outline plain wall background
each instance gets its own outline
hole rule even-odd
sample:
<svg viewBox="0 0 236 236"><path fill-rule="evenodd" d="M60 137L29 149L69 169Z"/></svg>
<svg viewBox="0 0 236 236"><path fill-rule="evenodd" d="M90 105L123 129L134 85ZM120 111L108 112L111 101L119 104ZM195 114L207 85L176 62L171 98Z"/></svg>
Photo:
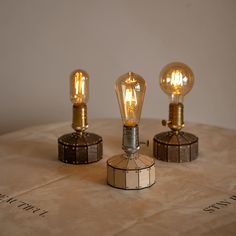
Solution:
<svg viewBox="0 0 236 236"><path fill-rule="evenodd" d="M0 134L9 131L32 125L71 120L72 106L69 99L69 75L73 69L79 68L87 70L90 75L90 99L88 105L89 118L120 117L119 110L114 90L115 80L121 75L131 70L143 76L147 83L147 91L143 108L142 117L163 118L168 118L168 98L161 90L158 83L159 72L164 65L173 61L180 61L186 63L193 69L196 79L194 89L185 97L185 120L204 123L236 129L235 93L236 55L236 1L232 0L106 0L36 0L0 0L0 98L1 104L0 115L1 119Z"/></svg>

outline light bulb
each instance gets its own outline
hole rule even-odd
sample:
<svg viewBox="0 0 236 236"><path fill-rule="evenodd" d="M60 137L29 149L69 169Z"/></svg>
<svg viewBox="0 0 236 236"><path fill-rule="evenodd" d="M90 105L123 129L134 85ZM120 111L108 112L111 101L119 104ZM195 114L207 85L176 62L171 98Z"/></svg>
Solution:
<svg viewBox="0 0 236 236"><path fill-rule="evenodd" d="M164 67L160 73L159 82L160 82L160 86L164 92L170 96L171 100L169 106L169 120L162 120L162 125L166 126L167 124L171 131L165 132L160 133L154 136L153 152L154 156L161 160L171 162L184 162L191 161L197 158L198 152L198 138L193 134L181 131L184 126L184 110L183 99L186 94L192 89L194 82L194 76L193 72L190 67L182 63L178 62L174 62L169 64Z"/></svg>
<svg viewBox="0 0 236 236"><path fill-rule="evenodd" d="M71 101L73 104L73 121L72 125L73 129L74 129L79 132L83 132L88 128L87 117L87 107L86 103L88 102L89 94L89 75L86 71L79 69L74 71L73 71L70 78L70 97Z"/></svg>
<svg viewBox="0 0 236 236"><path fill-rule="evenodd" d="M87 72L83 70L74 70L76 71L72 72L70 80L70 98L72 103L75 104L79 104L86 103L88 102L89 94L89 76Z"/></svg>
<svg viewBox="0 0 236 236"><path fill-rule="evenodd" d="M119 105L122 119L125 126L133 127L137 125L138 125L140 119L146 88L146 84L144 79L140 76L139 75L132 72L129 72L125 74L121 76L120 76L116 82L116 92Z"/></svg>
<svg viewBox="0 0 236 236"><path fill-rule="evenodd" d="M120 109L123 125L122 148L125 153L113 156L107 160L107 183L114 187L122 189L134 189L136 190L146 188L152 186L155 182L155 163L153 159L147 156L142 155L137 151L140 149L139 140L139 128L138 124L140 119L146 88L146 82L141 76L132 72L128 72L117 79L115 88Z"/></svg>
<svg viewBox="0 0 236 236"><path fill-rule="evenodd" d="M103 150L102 137L96 134L87 132L85 131L88 127L87 116L87 104L89 96L89 75L85 70L77 69L71 73L70 78L70 99L73 104L73 109L72 128L77 132L66 134L58 138L58 156L59 160L66 163L75 164L86 164L98 161L102 158Z"/></svg>
<svg viewBox="0 0 236 236"><path fill-rule="evenodd" d="M170 95L172 104L173 103L178 103L183 101L183 97L192 89L194 82L194 75L191 69L186 65L182 63L176 62L167 65L163 68L160 74L160 86L165 93L169 95Z"/></svg>
<svg viewBox="0 0 236 236"><path fill-rule="evenodd" d="M160 80L159 78L160 86L163 91L171 97L171 102L169 106L169 121L163 120L162 123L164 125L168 125L173 130L177 132L184 127L184 122L183 111L184 107L182 101L183 103L183 97L192 89L194 81L194 76L192 70L186 65L182 63L178 62L174 62L169 64L164 67L160 73Z"/></svg>
<svg viewBox="0 0 236 236"><path fill-rule="evenodd" d="M123 127L123 136L122 147L125 152L129 158L133 158L135 154L139 148L139 143L138 124L140 119L146 88L146 83L144 79L139 75L132 72L128 72L117 79L116 84L116 92L122 118L124 126Z"/></svg>

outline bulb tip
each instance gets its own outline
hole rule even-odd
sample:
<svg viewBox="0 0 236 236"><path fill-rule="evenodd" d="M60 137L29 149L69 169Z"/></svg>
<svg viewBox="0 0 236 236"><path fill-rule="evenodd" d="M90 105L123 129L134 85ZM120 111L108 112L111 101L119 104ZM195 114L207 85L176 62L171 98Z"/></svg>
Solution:
<svg viewBox="0 0 236 236"><path fill-rule="evenodd" d="M73 78L78 76L79 75L82 77L90 78L89 77L88 71L87 73L85 70L80 69L76 69L72 71L71 76Z"/></svg>

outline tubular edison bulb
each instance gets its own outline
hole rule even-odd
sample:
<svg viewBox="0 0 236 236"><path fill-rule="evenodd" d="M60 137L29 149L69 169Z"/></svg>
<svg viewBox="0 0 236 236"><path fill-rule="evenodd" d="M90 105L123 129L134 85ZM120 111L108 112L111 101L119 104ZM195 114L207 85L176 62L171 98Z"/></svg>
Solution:
<svg viewBox="0 0 236 236"><path fill-rule="evenodd" d="M59 137L58 142L58 159L63 162L73 164L86 164L98 161L102 158L103 150L102 137L96 134L87 132L85 131L88 127L87 118L87 107L86 103L88 102L89 94L89 76L87 72L83 70L79 69L72 72L70 76L70 99L73 104L73 113L72 128L77 132L70 133Z"/></svg>
<svg viewBox="0 0 236 236"><path fill-rule="evenodd" d="M183 101L183 97L192 89L194 82L194 76L192 70L186 65L182 63L176 62L175 63L171 63L165 66L162 70L160 74L160 86L165 93L169 95L170 95L172 104L173 103L178 103Z"/></svg>
<svg viewBox="0 0 236 236"><path fill-rule="evenodd" d="M75 104L87 103L88 102L89 94L89 76L87 72L82 70L77 70L73 72L72 73L70 81L70 98L72 103Z"/></svg>
<svg viewBox="0 0 236 236"><path fill-rule="evenodd" d="M129 72L119 77L116 83L116 92L119 105L122 119L125 126L133 127L137 125L138 125L140 118L145 94L146 86L145 80L140 76L132 72Z"/></svg>
<svg viewBox="0 0 236 236"><path fill-rule="evenodd" d="M76 131L80 132L80 133L84 131L88 128L87 117L87 107L86 103L88 102L89 94L89 76L87 72L79 69L72 72L70 80L70 97L71 101L73 104L73 121L72 126Z"/></svg>

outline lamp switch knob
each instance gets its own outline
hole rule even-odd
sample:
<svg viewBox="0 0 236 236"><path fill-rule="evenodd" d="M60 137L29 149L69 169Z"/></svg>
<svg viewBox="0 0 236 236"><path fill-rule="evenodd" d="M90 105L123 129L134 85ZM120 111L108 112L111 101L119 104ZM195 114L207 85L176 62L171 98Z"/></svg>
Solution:
<svg viewBox="0 0 236 236"><path fill-rule="evenodd" d="M147 141L140 141L139 143L142 145L147 145L145 146L149 147L149 140L145 140Z"/></svg>
<svg viewBox="0 0 236 236"><path fill-rule="evenodd" d="M171 123L171 121L163 120L162 121L162 125L165 126L166 126Z"/></svg>

